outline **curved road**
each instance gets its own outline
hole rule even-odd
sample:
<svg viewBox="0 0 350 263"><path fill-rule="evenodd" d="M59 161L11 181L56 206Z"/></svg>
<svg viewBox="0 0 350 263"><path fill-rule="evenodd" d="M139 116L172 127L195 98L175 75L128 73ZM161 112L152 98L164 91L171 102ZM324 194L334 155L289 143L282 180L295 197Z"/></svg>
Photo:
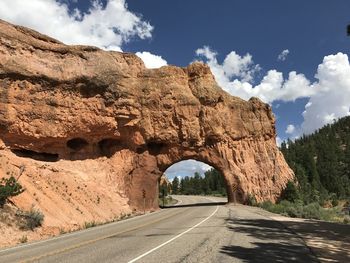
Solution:
<svg viewBox="0 0 350 263"><path fill-rule="evenodd" d="M65 235L48 240L20 246L0 251L0 262L119 262L148 262L152 263L161 262L262 262L318 262L300 238L287 230L279 223L263 215L259 209L240 205L226 205L222 202L226 199L204 197L184 196L175 196L181 202L175 207L169 208L153 213L118 222L108 224Z"/></svg>

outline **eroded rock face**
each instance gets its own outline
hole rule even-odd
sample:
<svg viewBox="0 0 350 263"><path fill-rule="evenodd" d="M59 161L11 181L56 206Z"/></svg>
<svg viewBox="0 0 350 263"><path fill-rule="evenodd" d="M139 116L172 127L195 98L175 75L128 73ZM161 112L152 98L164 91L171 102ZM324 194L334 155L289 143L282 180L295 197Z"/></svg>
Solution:
<svg viewBox="0 0 350 263"><path fill-rule="evenodd" d="M267 200L276 200L287 181L294 177L276 145L275 121L270 107L254 97L248 101L229 95L218 86L208 67L201 63L194 63L185 68L168 66L157 69L146 69L142 61L133 54L103 51L97 48L84 46L68 46L48 37L23 27L19 27L0 21L0 137L4 145L0 145L1 175L16 173L17 166L24 162L27 168L21 179L29 191L16 199L18 203L32 203L53 214L60 209L53 204L54 212L46 207L44 198L54 191L56 181L74 180L87 182L86 190L77 193L77 198L70 196L71 200L80 200L99 196L109 207L117 199L129 209L139 209L143 207L142 190L146 190L147 209L157 209L157 183L159 178L168 167L181 160L194 159L212 165L224 175L227 185L229 200L233 200L232 186L237 185L237 200L244 201L248 194L255 195L258 201ZM57 203L67 204L67 199L63 190L56 190ZM95 208L86 212L102 218L113 213L97 214ZM34 193L43 197L35 200ZM36 185L33 176L40 182Z"/></svg>

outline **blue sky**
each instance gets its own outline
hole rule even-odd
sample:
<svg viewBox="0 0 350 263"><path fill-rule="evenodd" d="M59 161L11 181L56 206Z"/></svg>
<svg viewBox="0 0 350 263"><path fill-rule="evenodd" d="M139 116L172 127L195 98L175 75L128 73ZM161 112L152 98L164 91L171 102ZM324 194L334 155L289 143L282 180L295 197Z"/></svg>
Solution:
<svg viewBox="0 0 350 263"><path fill-rule="evenodd" d="M137 53L145 62L147 67L156 67L166 64L185 66L195 60L202 60L210 66L220 86L231 94L247 99L251 96L257 96L272 106L277 119L276 124L279 140L297 137L304 133L310 133L337 118L349 115L350 101L350 69L348 57L350 49L350 38L346 36L346 26L350 21L350 0L295 0L291 1L265 0L175 1L153 0L107 0L98 1L76 0L33 0L29 1L15 0L2 0L0 4L0 18L10 22L27 26L54 37L68 44L84 44L95 45L105 49Z"/></svg>

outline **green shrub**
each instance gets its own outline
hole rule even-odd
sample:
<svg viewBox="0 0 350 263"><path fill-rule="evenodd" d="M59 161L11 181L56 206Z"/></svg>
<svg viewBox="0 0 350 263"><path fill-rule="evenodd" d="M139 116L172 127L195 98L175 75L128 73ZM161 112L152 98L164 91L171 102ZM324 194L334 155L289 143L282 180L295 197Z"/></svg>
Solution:
<svg viewBox="0 0 350 263"><path fill-rule="evenodd" d="M260 207L268 211L270 211L274 205L273 204L271 201L265 201L261 203L260 202L259 207Z"/></svg>
<svg viewBox="0 0 350 263"><path fill-rule="evenodd" d="M303 207L302 214L302 218L314 219L318 219L319 220L323 218L322 213L322 208L319 204L319 203L314 202L316 203L311 203Z"/></svg>
<svg viewBox="0 0 350 263"><path fill-rule="evenodd" d="M332 202L332 206L334 207L338 206L339 202L337 199L333 199Z"/></svg>
<svg viewBox="0 0 350 263"><path fill-rule="evenodd" d="M281 194L281 198L282 200L286 200L292 202L294 202L300 199L300 195L298 190L294 183L292 181L288 181L285 188L282 192Z"/></svg>
<svg viewBox="0 0 350 263"><path fill-rule="evenodd" d="M20 243L27 243L28 241L28 239L26 235L23 235L19 240Z"/></svg>
<svg viewBox="0 0 350 263"><path fill-rule="evenodd" d="M293 203L286 200L284 200L277 204L273 204L269 201L264 202L258 205L262 208L273 213L281 214L287 216L300 218L313 219L331 221L335 219L340 213L340 209L336 208L326 209L321 207L318 202L311 203L307 205L304 205L300 202Z"/></svg>
<svg viewBox="0 0 350 263"><path fill-rule="evenodd" d="M256 199L254 195L250 194L248 194L247 199L247 205L252 206L257 206L258 204Z"/></svg>
<svg viewBox="0 0 350 263"><path fill-rule="evenodd" d="M10 178L2 178L0 182L0 207L2 208L8 199L9 197L16 196L24 192L24 190L23 188L12 175Z"/></svg>
<svg viewBox="0 0 350 263"><path fill-rule="evenodd" d="M289 207L288 208L286 214L287 215L291 217L298 218L302 217L302 208L299 206L291 206Z"/></svg>
<svg viewBox="0 0 350 263"><path fill-rule="evenodd" d="M22 226L23 229L28 229L33 230L37 227L43 226L42 225L44 218L44 214L39 210L32 208L31 210L23 213L22 216L25 218L24 223Z"/></svg>
<svg viewBox="0 0 350 263"><path fill-rule="evenodd" d="M97 222L96 221L92 221L90 222L86 222L84 223L84 227L85 229L97 226Z"/></svg>
<svg viewBox="0 0 350 263"><path fill-rule="evenodd" d="M350 224L350 217L346 216L345 218L344 216L343 223L346 224Z"/></svg>

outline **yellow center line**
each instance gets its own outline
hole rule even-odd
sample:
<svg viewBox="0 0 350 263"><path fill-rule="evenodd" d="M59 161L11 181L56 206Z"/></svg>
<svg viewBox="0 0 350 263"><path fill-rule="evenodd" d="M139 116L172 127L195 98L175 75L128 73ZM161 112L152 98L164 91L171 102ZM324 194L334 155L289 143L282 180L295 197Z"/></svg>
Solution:
<svg viewBox="0 0 350 263"><path fill-rule="evenodd" d="M137 226L126 230L111 234L107 235L94 239L83 242L61 249L57 250L35 257L20 262L31 262L39 260L45 258L43 257L47 257L59 254L76 249L81 247L86 246L111 237L119 235L139 229L149 225L151 225L174 216L175 215L184 212L191 208L184 209L186 210L181 209L181 210L169 215L156 220L151 221L151 222L140 225Z"/></svg>

